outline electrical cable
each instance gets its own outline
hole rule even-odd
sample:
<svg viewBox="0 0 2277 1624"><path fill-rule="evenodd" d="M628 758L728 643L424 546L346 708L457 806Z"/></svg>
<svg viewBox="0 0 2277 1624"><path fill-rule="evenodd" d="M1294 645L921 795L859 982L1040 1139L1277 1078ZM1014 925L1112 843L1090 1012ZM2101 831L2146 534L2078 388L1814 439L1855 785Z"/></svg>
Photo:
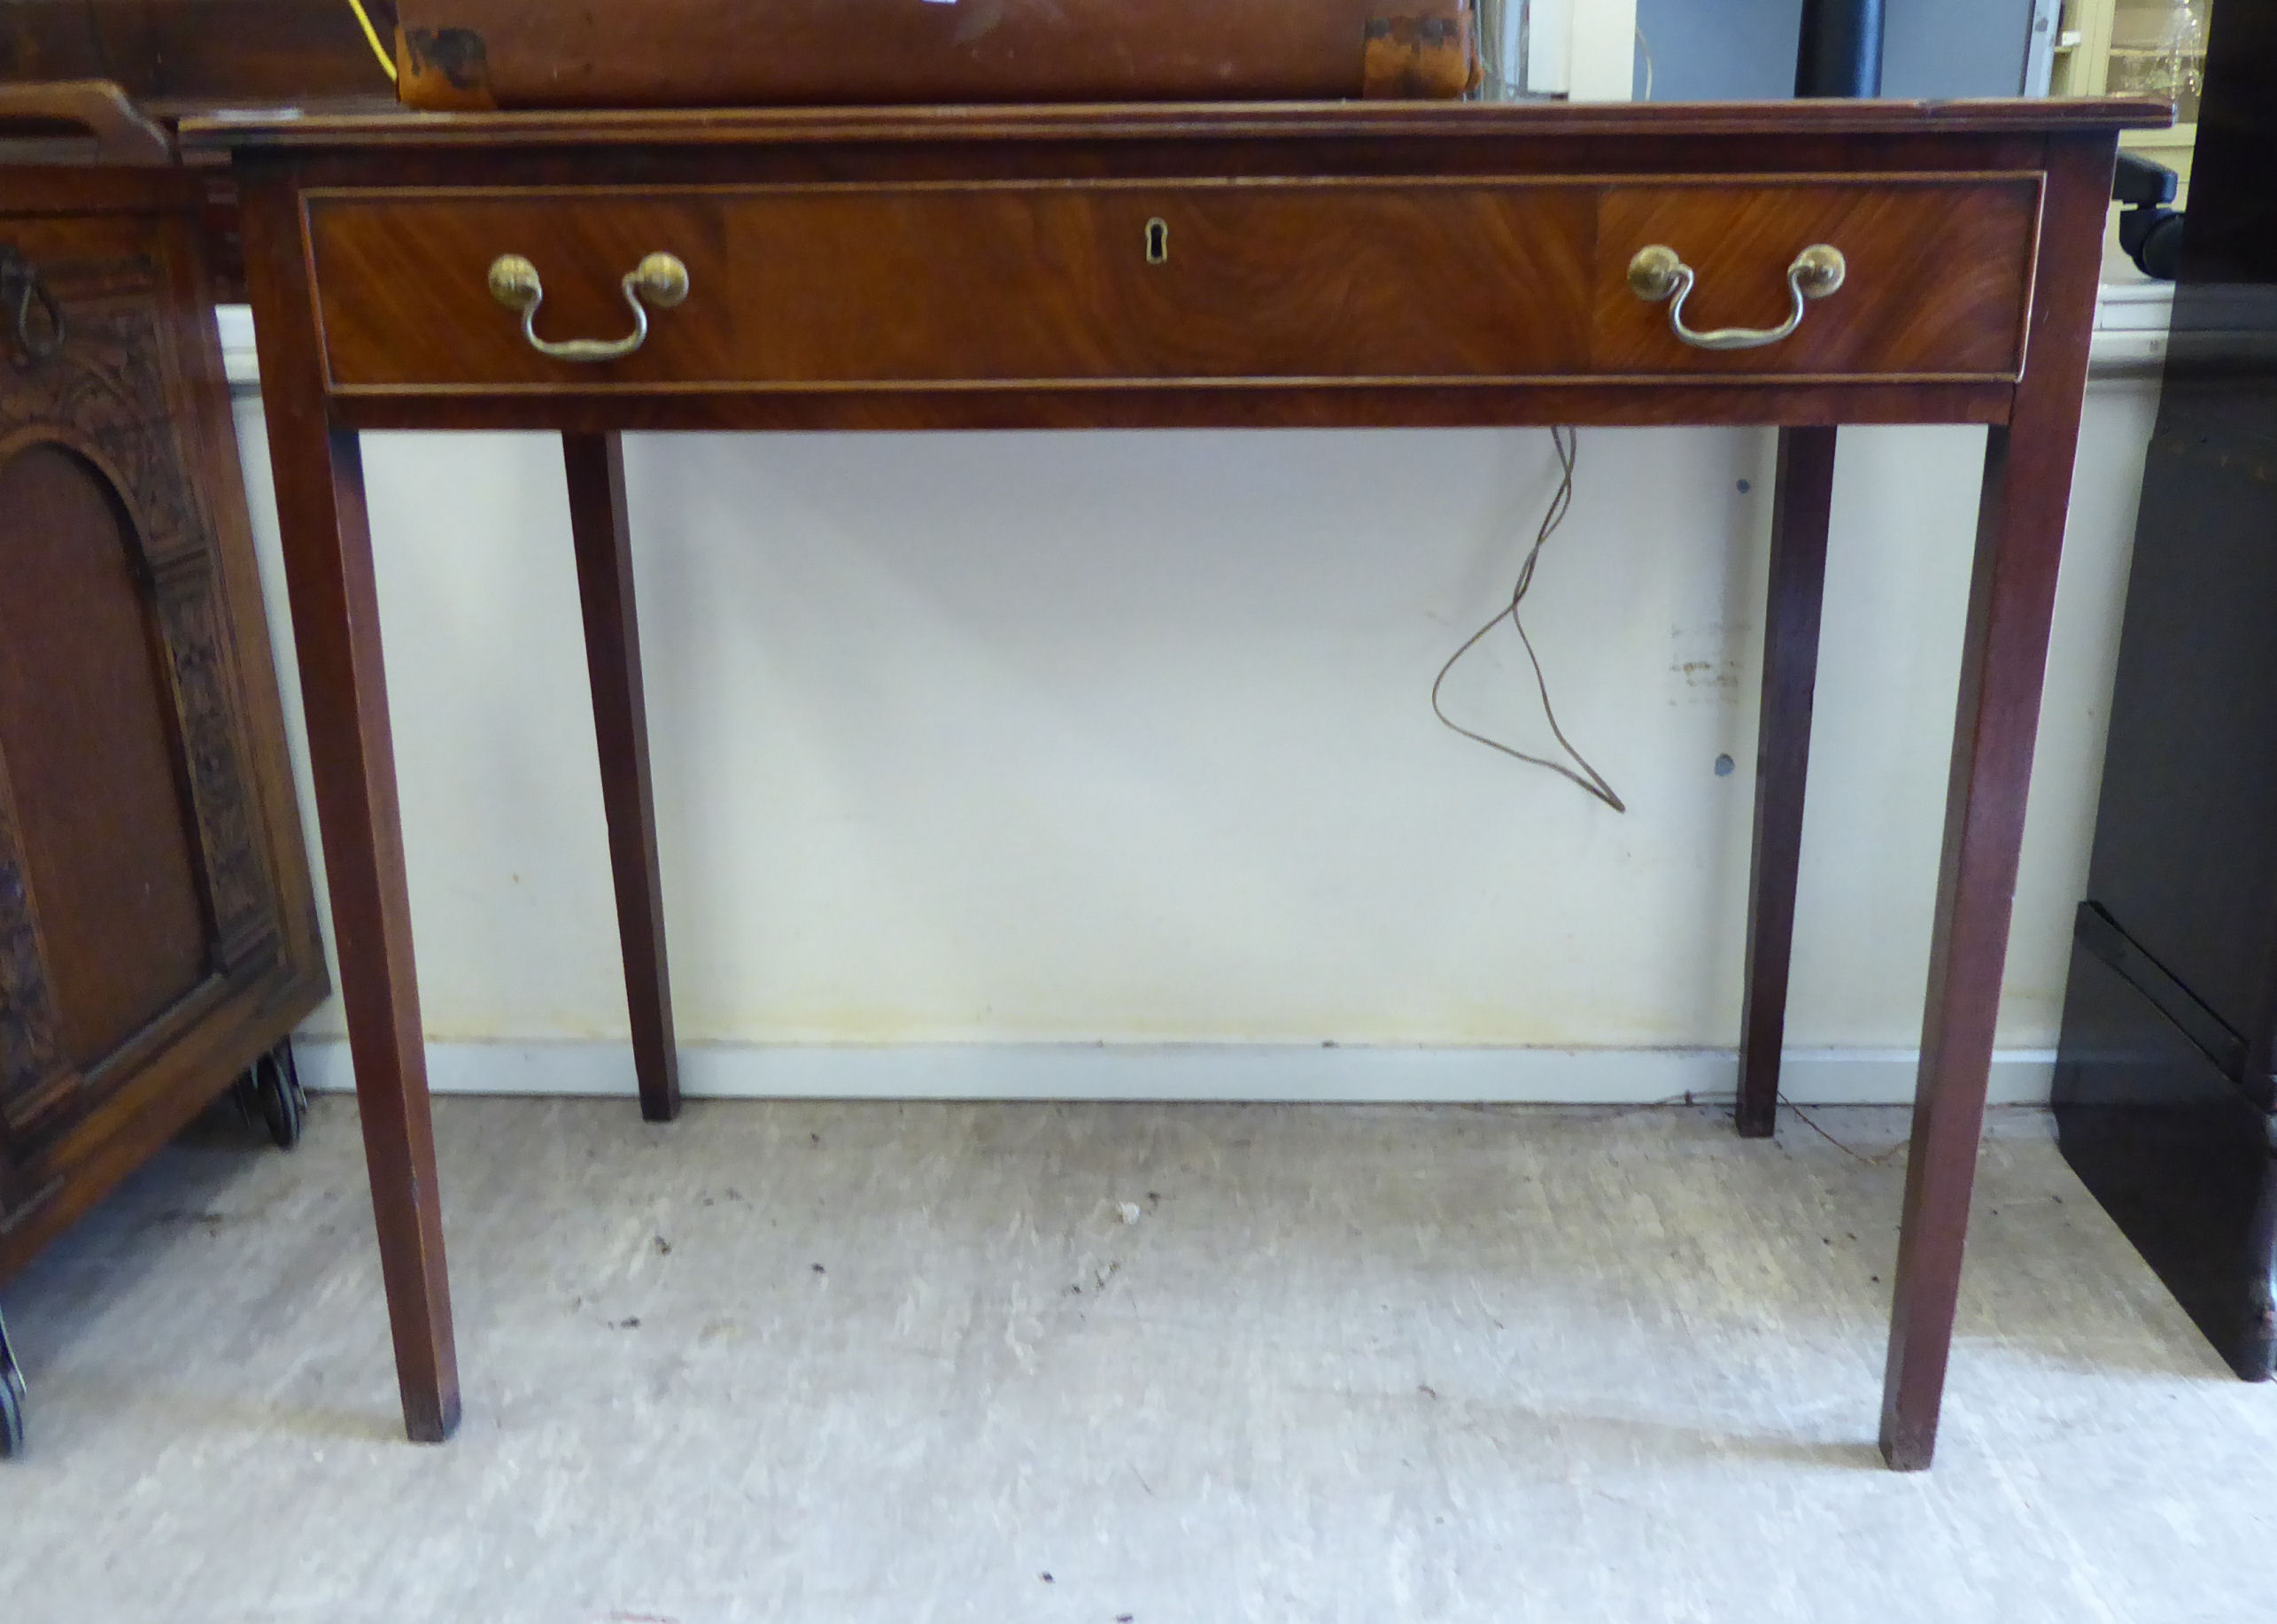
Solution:
<svg viewBox="0 0 2277 1624"><path fill-rule="evenodd" d="M1776 1097L1812 1131L1850 1158L1870 1168L1882 1166L1909 1148L1910 1140L1902 1140L1887 1149L1870 1156L1861 1152L1830 1133L1810 1116L1808 1111L1781 1094Z"/></svg>
<svg viewBox="0 0 2277 1624"><path fill-rule="evenodd" d="M347 4L355 16L374 54L389 81L394 83L398 79L398 70L391 53L383 46L361 0L346 0Z"/></svg>
<svg viewBox="0 0 2277 1624"><path fill-rule="evenodd" d="M1516 579L1508 604L1483 624L1448 657L1430 687L1432 711L1445 726L1460 736L1522 762L1560 774L1620 814L1626 811L1625 804L1609 784L1566 738L1554 714L1541 663L1519 615L1545 542L1562 522L1572 503L1578 430L1561 424L1552 429L1553 444L1561 467L1561 478ZM1516 631L1534 671L1545 715L1552 732L1574 765L1536 756L1460 725L1449 716L1441 704L1441 691L1452 669L1506 618Z"/></svg>

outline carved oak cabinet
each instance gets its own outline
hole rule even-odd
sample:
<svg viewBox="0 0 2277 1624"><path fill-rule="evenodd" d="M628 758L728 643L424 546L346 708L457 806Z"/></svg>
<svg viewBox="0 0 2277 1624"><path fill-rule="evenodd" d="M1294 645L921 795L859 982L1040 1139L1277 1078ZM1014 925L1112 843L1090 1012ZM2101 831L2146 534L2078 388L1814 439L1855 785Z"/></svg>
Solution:
<svg viewBox="0 0 2277 1624"><path fill-rule="evenodd" d="M206 189L183 169L0 167L0 1280L4 1280L247 1069L261 1063L327 987L199 235Z"/></svg>

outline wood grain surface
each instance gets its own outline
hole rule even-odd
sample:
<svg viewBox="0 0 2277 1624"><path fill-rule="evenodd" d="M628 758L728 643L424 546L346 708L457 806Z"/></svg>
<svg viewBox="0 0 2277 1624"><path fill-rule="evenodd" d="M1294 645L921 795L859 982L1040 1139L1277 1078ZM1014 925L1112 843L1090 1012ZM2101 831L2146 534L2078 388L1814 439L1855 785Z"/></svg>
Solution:
<svg viewBox="0 0 2277 1624"><path fill-rule="evenodd" d="M1838 431L1832 425L1782 429L1778 439L1765 617L1735 1123L1743 1138L1769 1138L1775 1130L1790 973Z"/></svg>
<svg viewBox="0 0 2277 1624"><path fill-rule="evenodd" d="M563 452L601 781L638 1083L645 1119L662 1122L676 1118L681 1105L664 929L663 909L621 434L564 434Z"/></svg>
<svg viewBox="0 0 2277 1624"><path fill-rule="evenodd" d="M1584 363L1588 189L1553 184L1487 186L1332 182L817 190L739 200L730 209L730 253L742 280L744 376L794 383L1204 378L1487 376L1571 371ZM1162 221L1164 262L1148 263L1149 225Z"/></svg>
<svg viewBox="0 0 2277 1624"><path fill-rule="evenodd" d="M921 187L833 186L635 195L603 189L525 193L321 194L309 203L309 230L334 386L479 385L540 388L737 383L778 389L1179 380L1490 380L1599 374L2011 378L2018 365L2036 236L2038 180L2026 175L1989 181L1839 183L1793 178L1715 184L1382 180L949 183ZM1789 307L1785 267L1804 246L1831 242L1852 264L1844 287L1808 307L1801 330L1774 346L1720 353L1678 342L1664 305L1640 300L1625 283L1630 256L1650 242L1673 245L1699 273L1685 313L1692 326L1776 325ZM619 280L648 252L678 255L691 273L687 303L651 315L650 340L631 358L598 365L543 357L486 290L486 267L502 252L531 258L546 286L539 336L616 337L631 329Z"/></svg>
<svg viewBox="0 0 2277 1624"><path fill-rule="evenodd" d="M1409 135L1437 141L1514 136L1530 142L1636 135L1689 145L1700 138L1767 135L1781 145L1856 135L1961 136L2170 127L2172 104L2143 97L1921 101L1832 98L1768 102L1647 103L1492 102L1414 103L1312 101L1231 103L1125 102L1084 104L701 108L663 110L425 113L380 105L344 112L317 108L184 116L178 133L189 150L377 151L443 147L487 154L528 146L581 151L871 143L901 146L940 143L1158 140L1206 143L1278 139L1376 142ZM1882 153L1864 146L1829 167L1883 166ZM1713 165L1716 155L1692 149L1697 160Z"/></svg>
<svg viewBox="0 0 2277 1624"><path fill-rule="evenodd" d="M606 197L545 197L319 201L309 205L309 228L329 376L350 383L468 383L544 384L591 377L614 383L722 380L736 375L737 277L730 269L717 200L699 196L655 199L618 195ZM519 313L498 303L487 288L488 267L500 254L521 254L534 262L545 289L534 330L546 339L622 337L635 327L621 280L653 251L674 253L688 268L691 294L678 308L652 312L649 336L638 353L604 367L550 360L525 342Z"/></svg>
<svg viewBox="0 0 2277 1624"><path fill-rule="evenodd" d="M531 0L399 0L398 58L403 101L420 107L719 107L754 104L1072 101L1360 95L1370 25L1392 14L1452 27L1466 0L988 0L960 6L897 0L771 0L763 8L722 6L717 0L588 0L571 7ZM1429 75L1412 94L1460 95L1471 81L1468 34L1460 72Z"/></svg>
<svg viewBox="0 0 2277 1624"><path fill-rule="evenodd" d="M182 98L241 105L252 99L388 92L391 88L349 7L339 0L73 0L68 4L36 2L0 6L0 81L47 81L95 77L111 81L146 106L156 98ZM392 0L364 0L376 27L391 32L394 20Z"/></svg>
<svg viewBox="0 0 2277 1624"><path fill-rule="evenodd" d="M50 354L26 355L11 330L0 341L0 1280L5 1280L156 1150L319 1001L326 981L197 221L203 189L174 168L0 169L0 232L62 309L64 336Z"/></svg>
<svg viewBox="0 0 2277 1624"><path fill-rule="evenodd" d="M598 191L507 198L322 197L311 204L310 228L335 385L472 383L548 386L728 381L779 386L1181 378L1487 376L1576 371L1584 363L1589 190L1573 186L1196 182L1130 186L994 183L933 188L818 188L639 199ZM617 281L649 251L673 251L689 266L686 304L653 316L650 342L631 358L600 366L547 360L522 340L515 316L488 296L484 276L497 253L527 254L546 281L540 336L615 336L631 327ZM1148 263L1150 222L1162 220L1167 259Z"/></svg>
<svg viewBox="0 0 2277 1624"><path fill-rule="evenodd" d="M246 267L254 309L267 424L327 881L406 1430L413 1441L441 1442L456 1429L461 1410L415 970L375 575L358 437L328 421L316 336L311 325L284 313L313 309L296 197L284 185L254 183L245 192Z"/></svg>
<svg viewBox="0 0 2277 1624"><path fill-rule="evenodd" d="M1620 184L1605 189L1597 220L1592 367L1601 373L1890 374L2013 377L2020 363L2038 221L2040 181L2028 175L1979 182ZM1823 243L1841 251L1848 267L1841 288L1807 305L1799 330L1773 346L1717 352L1685 344L1672 333L1668 305L1638 298L1625 283L1630 259L1650 244L1670 246L1697 275L1683 315L1691 329L1777 327L1792 310L1786 269L1801 250Z"/></svg>
<svg viewBox="0 0 2277 1624"><path fill-rule="evenodd" d="M115 490L97 466L51 442L29 445L0 463L0 511L7 516L6 590L0 592L0 752L12 792L17 844L39 915L41 942L65 1052L81 1067L91 1067L190 993L207 974L210 930L161 636L132 566L140 547Z"/></svg>
<svg viewBox="0 0 2277 1624"><path fill-rule="evenodd" d="M1762 424L1992 423L2007 421L2015 387L2008 383L1948 383L1829 380L1762 381L1747 375L1615 383L1578 375L1510 383L1428 383L1235 380L970 387L910 385L869 391L762 391L733 383L635 391L590 383L521 392L479 385L372 387L334 391L330 409L336 421L359 429L543 429L565 432L1003 429L1025 429L1508 427L1574 423L1649 426L1729 421Z"/></svg>
<svg viewBox="0 0 2277 1624"><path fill-rule="evenodd" d="M1880 1444L1886 1461L1898 1469L1925 1469L1934 1454L2002 982L2054 602L2101 270L2100 253L2115 152L2111 140L2076 137L2050 143L2047 232L2062 247L2033 310L2028 362L2010 422L1988 435L1961 668L1922 1041L1886 1364Z"/></svg>

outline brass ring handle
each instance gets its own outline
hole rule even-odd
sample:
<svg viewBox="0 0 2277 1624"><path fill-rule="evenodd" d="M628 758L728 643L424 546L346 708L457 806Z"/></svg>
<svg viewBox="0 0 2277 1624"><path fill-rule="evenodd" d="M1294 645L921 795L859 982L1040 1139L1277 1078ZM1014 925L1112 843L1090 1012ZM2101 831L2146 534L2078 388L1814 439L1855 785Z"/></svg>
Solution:
<svg viewBox="0 0 2277 1624"><path fill-rule="evenodd" d="M0 303L12 306L10 321L20 367L48 360L63 346L67 330L63 309L31 264L11 245L0 245ZM35 323L32 313L36 305L42 320Z"/></svg>
<svg viewBox="0 0 2277 1624"><path fill-rule="evenodd" d="M1781 341L1795 332L1802 321L1806 302L1831 295L1842 285L1847 270L1845 258L1837 248L1821 243L1804 249L1789 266L1786 275L1793 302L1787 320L1773 329L1728 328L1702 332L1688 328L1683 321L1683 305L1695 283L1695 274L1670 247L1656 244L1641 249L1629 264L1627 277L1631 292L1646 302L1669 301L1669 323L1674 335L1685 344L1708 350L1725 351L1760 347Z"/></svg>
<svg viewBox="0 0 2277 1624"><path fill-rule="evenodd" d="M488 288L497 302L521 312L523 336L540 353L554 359L576 362L603 362L622 359L640 349L649 333L648 305L665 309L678 305L689 292L689 276L684 263L673 255L660 252L649 254L621 280L623 295L635 317L635 329L626 337L616 340L574 339L547 342L534 332L534 320L545 296L538 270L531 260L518 254L503 254L492 261L488 271Z"/></svg>

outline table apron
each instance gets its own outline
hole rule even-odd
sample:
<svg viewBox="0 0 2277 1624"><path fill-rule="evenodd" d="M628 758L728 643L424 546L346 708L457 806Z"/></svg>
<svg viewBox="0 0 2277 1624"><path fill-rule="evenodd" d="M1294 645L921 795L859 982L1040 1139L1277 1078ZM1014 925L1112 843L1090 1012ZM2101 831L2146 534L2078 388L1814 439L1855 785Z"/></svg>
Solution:
<svg viewBox="0 0 2277 1624"><path fill-rule="evenodd" d="M370 388L332 391L325 405L330 421L346 429L580 431L791 431L1142 429L1313 429L1727 425L2000 424L2008 421L2017 388L2012 383L1929 379L1908 382L1741 383L1548 379L1487 383L1150 384L1080 388L980 388L759 391L743 386L554 390Z"/></svg>

